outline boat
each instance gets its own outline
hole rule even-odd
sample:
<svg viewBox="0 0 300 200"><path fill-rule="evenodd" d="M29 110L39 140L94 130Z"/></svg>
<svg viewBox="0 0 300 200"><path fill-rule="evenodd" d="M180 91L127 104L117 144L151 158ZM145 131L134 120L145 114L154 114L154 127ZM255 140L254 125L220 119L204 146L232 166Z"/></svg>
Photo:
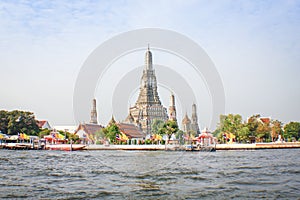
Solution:
<svg viewBox="0 0 300 200"><path fill-rule="evenodd" d="M47 150L55 150L68 151L72 151L83 150L85 146L86 145L76 144L48 144L46 147Z"/></svg>
<svg viewBox="0 0 300 200"><path fill-rule="evenodd" d="M186 145L185 148L186 151L199 151L212 152L216 151L216 147L215 145L211 145L207 146L198 144L199 145L195 145L191 144L192 145Z"/></svg>

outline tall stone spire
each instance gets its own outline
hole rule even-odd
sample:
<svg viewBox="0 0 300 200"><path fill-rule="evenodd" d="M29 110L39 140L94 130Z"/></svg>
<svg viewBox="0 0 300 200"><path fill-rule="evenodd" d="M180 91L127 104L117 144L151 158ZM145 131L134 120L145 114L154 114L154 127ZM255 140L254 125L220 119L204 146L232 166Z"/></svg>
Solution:
<svg viewBox="0 0 300 200"><path fill-rule="evenodd" d="M92 105L91 116L90 123L93 124L98 124L97 120L97 116L96 103L96 99L93 99Z"/></svg>
<svg viewBox="0 0 300 200"><path fill-rule="evenodd" d="M149 44L148 43L148 48L145 55L145 62L146 70L151 70L153 69L152 60L152 54L150 50Z"/></svg>
<svg viewBox="0 0 300 200"><path fill-rule="evenodd" d="M148 105L161 105L161 102L158 95L157 88L157 83L155 74L155 70L153 69L152 58L152 54L148 45L148 48L145 54L145 66L141 80L140 91L139 95L138 100L135 104L143 105L147 104Z"/></svg>
<svg viewBox="0 0 300 200"><path fill-rule="evenodd" d="M138 98L134 106L130 108L130 112L136 123L141 125L142 130L148 134L151 134L151 126L154 119L157 119L165 121L168 119L167 110L166 108L162 106L158 93L157 88L157 82L155 74L155 70L153 68L152 54L148 45L145 55L145 65L141 79L140 85L140 89Z"/></svg>
<svg viewBox="0 0 300 200"><path fill-rule="evenodd" d="M192 114L191 121L191 125L192 131L193 129L196 133L200 133L198 122L197 110L196 105L197 104L192 104Z"/></svg>
<svg viewBox="0 0 300 200"><path fill-rule="evenodd" d="M169 120L171 120L177 122L176 112L175 101L175 97L172 93L170 99L169 114Z"/></svg>

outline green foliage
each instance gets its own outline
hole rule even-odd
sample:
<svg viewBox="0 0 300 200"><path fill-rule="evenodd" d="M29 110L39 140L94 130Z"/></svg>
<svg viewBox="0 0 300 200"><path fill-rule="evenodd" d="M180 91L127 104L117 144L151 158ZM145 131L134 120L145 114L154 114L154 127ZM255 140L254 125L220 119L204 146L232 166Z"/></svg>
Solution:
<svg viewBox="0 0 300 200"><path fill-rule="evenodd" d="M169 140L172 134L176 134L179 129L177 123L175 121L169 120L168 121L164 123L163 128L161 128L159 132L162 134L167 134L168 138Z"/></svg>
<svg viewBox="0 0 300 200"><path fill-rule="evenodd" d="M281 136L283 132L282 129L282 122L281 122L277 120L273 120L272 122L271 133L271 139L273 143L276 140L280 134Z"/></svg>
<svg viewBox="0 0 300 200"><path fill-rule="evenodd" d="M16 135L19 133L24 133L28 135L37 135L40 131L37 125L37 122L33 113L32 112L22 111L16 110L8 112L8 111L1 110L0 113L0 129L2 133L12 135Z"/></svg>
<svg viewBox="0 0 300 200"><path fill-rule="evenodd" d="M249 142L250 140L250 136L255 136L256 139L261 142L270 140L271 134L271 128L270 123L264 123L260 120L260 115L253 115L246 121L248 122L243 122L242 119L241 115L237 114L229 114L227 115L221 115L220 118L220 122L216 130L215 130L213 134L218 137L219 141L223 141L223 134L225 133L229 133L233 134L236 138L237 143L238 142ZM273 133L274 138L278 137L278 134L280 134L280 130L281 124L279 121L275 120L273 126Z"/></svg>
<svg viewBox="0 0 300 200"><path fill-rule="evenodd" d="M51 130L47 129L42 129L38 134L39 138L43 138L45 136L50 134Z"/></svg>
<svg viewBox="0 0 300 200"><path fill-rule="evenodd" d="M248 142L249 140L249 133L250 133L249 129L246 124L243 124L237 131L237 140L240 142Z"/></svg>
<svg viewBox="0 0 300 200"><path fill-rule="evenodd" d="M9 120L8 115L9 117L8 111L2 110L0 110L0 131L5 134L9 133L8 132L8 126Z"/></svg>
<svg viewBox="0 0 300 200"><path fill-rule="evenodd" d="M104 128L101 129L95 132L95 140L98 141L105 139L106 137L105 133Z"/></svg>
<svg viewBox="0 0 300 200"><path fill-rule="evenodd" d="M251 136L255 136L256 135L256 131L260 123L258 120L260 117L260 115L258 114L254 115L253 115L248 119L247 124L247 125L249 132L249 133Z"/></svg>
<svg viewBox="0 0 300 200"><path fill-rule="evenodd" d="M263 123L260 119L261 116L258 114L254 115L252 115L248 120L247 124L245 125L248 127L249 131L249 135L251 136L255 136L256 140L261 142L265 142L270 141L271 133L271 127L270 123Z"/></svg>
<svg viewBox="0 0 300 200"><path fill-rule="evenodd" d="M270 130L271 132L270 124L268 123L262 123L260 122L256 130L255 131L255 135L258 141L261 142L266 142L270 137Z"/></svg>
<svg viewBox="0 0 300 200"><path fill-rule="evenodd" d="M145 139L145 144L149 145L152 144L152 140L148 139L146 141Z"/></svg>
<svg viewBox="0 0 300 200"><path fill-rule="evenodd" d="M237 114L230 114L226 115L221 115L220 118L220 122L218 126L217 130L215 130L213 134L218 137L222 142L223 138L223 133L231 133L234 135L235 135L237 141L241 142L245 142L249 140L249 128L242 122L242 118L241 115Z"/></svg>
<svg viewBox="0 0 300 200"><path fill-rule="evenodd" d="M289 139L295 138L295 140L300 140L300 123L298 122L290 122L284 126L284 138Z"/></svg>
<svg viewBox="0 0 300 200"><path fill-rule="evenodd" d="M79 136L78 135L67 132L65 132L66 134L66 139L67 137L69 144L71 140L72 141L74 142L72 143L78 143L79 141Z"/></svg>
<svg viewBox="0 0 300 200"><path fill-rule="evenodd" d="M284 132L282 129L282 122L273 119L271 123L265 120L262 122L260 114L254 115L248 118L247 122L242 122L242 117L239 115L230 114L228 115L220 115L220 121L217 128L213 133L214 136L218 137L219 141L223 141L223 133L230 133L234 134L238 142L248 142L250 139L250 137L255 137L256 141L263 142L275 142L279 135L283 135L285 139L290 140L300 140L300 122L290 122L284 126Z"/></svg>
<svg viewBox="0 0 300 200"><path fill-rule="evenodd" d="M170 138L173 133L176 134L179 130L177 123L175 121L169 120L164 123L163 121L159 120L154 120L153 124L152 125L152 132L158 134L162 136L166 134L167 134L168 138L170 139Z"/></svg>
<svg viewBox="0 0 300 200"><path fill-rule="evenodd" d="M183 139L184 133L182 130L178 130L176 134L175 133L176 139L177 137L179 139L179 143L182 144L184 143L184 137Z"/></svg>
<svg viewBox="0 0 300 200"><path fill-rule="evenodd" d="M116 135L119 134L120 134L119 128L118 127L115 123L111 123L110 125L103 129L103 131L105 135L105 137L109 139L111 141L109 142L116 143Z"/></svg>
<svg viewBox="0 0 300 200"><path fill-rule="evenodd" d="M163 121L158 119L154 119L151 125L151 129L153 134L158 134L162 133L160 131L163 127L164 126L164 122Z"/></svg>

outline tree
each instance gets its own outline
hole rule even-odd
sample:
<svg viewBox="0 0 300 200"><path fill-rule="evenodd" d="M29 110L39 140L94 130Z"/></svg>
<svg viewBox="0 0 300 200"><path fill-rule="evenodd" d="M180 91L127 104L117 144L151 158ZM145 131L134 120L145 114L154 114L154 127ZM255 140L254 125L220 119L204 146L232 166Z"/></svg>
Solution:
<svg viewBox="0 0 300 200"><path fill-rule="evenodd" d="M178 130L176 134L175 133L176 138L180 139L179 140L179 143L182 144L183 144L184 138L183 139L184 135L184 132L182 130Z"/></svg>
<svg viewBox="0 0 300 200"><path fill-rule="evenodd" d="M8 118L8 112L4 110L1 110L0 113L0 131L5 134L7 134L8 130L7 126L8 126L9 119Z"/></svg>
<svg viewBox="0 0 300 200"><path fill-rule="evenodd" d="M255 136L256 135L256 131L260 123L258 120L261 116L258 114L254 115L253 114L250 118L249 117L247 121L247 125L249 132L249 133L251 136Z"/></svg>
<svg viewBox="0 0 300 200"><path fill-rule="evenodd" d="M104 129L103 130L106 136L106 139L107 137L110 141L110 142L114 143L116 142L116 138L117 134L121 134L120 133L118 126L114 123L112 123Z"/></svg>
<svg viewBox="0 0 300 200"><path fill-rule="evenodd" d="M79 141L80 140L78 135L68 132L64 132L60 134L66 134L66 138L68 141L69 144L72 140L73 143L78 143Z"/></svg>
<svg viewBox="0 0 300 200"><path fill-rule="evenodd" d="M284 138L287 139L291 140L292 138L296 138L294 139L299 140L300 138L300 123L298 122L290 122L284 126Z"/></svg>
<svg viewBox="0 0 300 200"><path fill-rule="evenodd" d="M47 129L44 129L40 131L38 135L40 137L38 138L43 138L45 136L50 134L51 130Z"/></svg>
<svg viewBox="0 0 300 200"><path fill-rule="evenodd" d="M160 134L160 132L161 134L160 129L162 129L164 125L164 121L158 119L154 119L152 123L151 128L153 134Z"/></svg>
<svg viewBox="0 0 300 200"><path fill-rule="evenodd" d="M237 133L239 142L248 142L249 140L249 133L250 133L249 129L246 124L243 124L241 128L237 130Z"/></svg>
<svg viewBox="0 0 300 200"><path fill-rule="evenodd" d="M270 136L270 127L269 123L259 123L258 127L257 128L255 133L257 134L255 135L257 139L261 142L266 141Z"/></svg>
<svg viewBox="0 0 300 200"><path fill-rule="evenodd" d="M220 123L218 128L219 130L214 132L216 133L214 134L219 133L219 138L220 140L223 136L223 133L229 133L233 134L236 138L236 139L240 141L243 140L247 140L247 139L249 135L249 129L246 128L243 123L241 115L237 114L228 114L227 116L225 115L221 115L220 118Z"/></svg>
<svg viewBox="0 0 300 200"><path fill-rule="evenodd" d="M273 120L272 122L271 131L271 138L273 143L276 139L277 139L279 135L282 135L282 124L281 122L277 120Z"/></svg>
<svg viewBox="0 0 300 200"><path fill-rule="evenodd" d="M1 110L3 111L0 111L0 129L3 133L11 135L15 135L19 133L25 133L29 135L37 135L40 131L38 127L37 122L33 113L31 112L15 110L10 112Z"/></svg>
<svg viewBox="0 0 300 200"><path fill-rule="evenodd" d="M106 137L105 133L104 128L101 128L101 129L95 132L95 137L96 141L99 141L105 139Z"/></svg>
<svg viewBox="0 0 300 200"><path fill-rule="evenodd" d="M169 140L171 136L171 135L177 133L178 129L179 130L178 126L176 122L171 120L169 120L163 125L163 129L166 134L167 134L168 138Z"/></svg>

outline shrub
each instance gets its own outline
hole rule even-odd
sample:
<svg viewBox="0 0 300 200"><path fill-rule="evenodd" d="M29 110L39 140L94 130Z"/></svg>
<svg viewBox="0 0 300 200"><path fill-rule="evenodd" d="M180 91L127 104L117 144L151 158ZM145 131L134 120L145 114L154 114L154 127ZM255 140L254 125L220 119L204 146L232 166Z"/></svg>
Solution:
<svg viewBox="0 0 300 200"><path fill-rule="evenodd" d="M145 144L149 145L153 142L149 139L147 139L145 142Z"/></svg>

